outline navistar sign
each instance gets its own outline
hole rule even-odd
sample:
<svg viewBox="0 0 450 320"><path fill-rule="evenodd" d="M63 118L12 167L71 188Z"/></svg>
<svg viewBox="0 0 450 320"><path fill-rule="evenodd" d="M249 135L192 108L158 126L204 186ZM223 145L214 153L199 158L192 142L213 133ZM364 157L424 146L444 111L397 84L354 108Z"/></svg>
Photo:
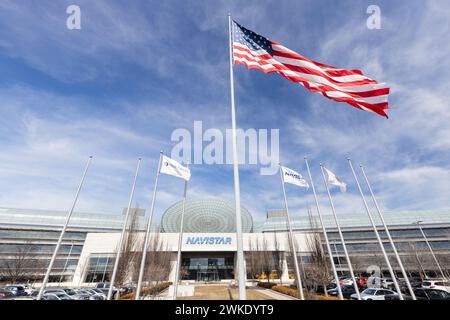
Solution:
<svg viewBox="0 0 450 320"><path fill-rule="evenodd" d="M236 251L236 235L233 233L183 233L182 247L182 251L212 252L219 251Z"/></svg>
<svg viewBox="0 0 450 320"><path fill-rule="evenodd" d="M204 245L202 244L208 245L231 244L232 242L232 238L230 237L216 236L215 237L209 236L203 236L205 237L197 236L191 236L186 238L186 244L197 244Z"/></svg>

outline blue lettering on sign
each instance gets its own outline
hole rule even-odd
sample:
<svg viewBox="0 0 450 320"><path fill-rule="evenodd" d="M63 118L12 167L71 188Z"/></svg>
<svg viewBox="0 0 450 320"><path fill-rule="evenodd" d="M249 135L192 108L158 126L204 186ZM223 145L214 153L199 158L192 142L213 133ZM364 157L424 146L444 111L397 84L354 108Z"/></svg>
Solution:
<svg viewBox="0 0 450 320"><path fill-rule="evenodd" d="M207 244L208 245L214 245L223 244L225 245L230 244L231 246L232 239L231 237L188 237L186 241L186 244L199 245Z"/></svg>

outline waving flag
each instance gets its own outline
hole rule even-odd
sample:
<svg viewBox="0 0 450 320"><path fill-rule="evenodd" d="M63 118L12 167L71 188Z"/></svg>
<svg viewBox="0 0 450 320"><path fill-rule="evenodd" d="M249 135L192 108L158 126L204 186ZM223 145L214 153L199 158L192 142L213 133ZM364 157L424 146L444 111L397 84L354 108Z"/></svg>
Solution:
<svg viewBox="0 0 450 320"><path fill-rule="evenodd" d="M301 174L291 169L281 166L282 173L283 177L283 182L293 184L302 187L309 188L309 184L308 183L303 177Z"/></svg>
<svg viewBox="0 0 450 320"><path fill-rule="evenodd" d="M318 92L330 99L341 102L345 102L359 109L374 112L387 118L389 88L385 85L367 77L360 70L346 70L313 61L297 53L246 28L233 21L233 56L235 64L244 64L249 69L258 69L266 73L275 72L289 80L300 84L313 92Z"/></svg>
<svg viewBox="0 0 450 320"><path fill-rule="evenodd" d="M327 181L328 185L336 186L340 188L341 192L345 193L346 191L346 183L345 183L331 171L324 167L323 167L325 171L327 174Z"/></svg>
<svg viewBox="0 0 450 320"><path fill-rule="evenodd" d="M183 166L178 162L168 157L164 156L163 155L161 168L160 172L163 173L177 177L181 178L189 182L191 175L189 168Z"/></svg>

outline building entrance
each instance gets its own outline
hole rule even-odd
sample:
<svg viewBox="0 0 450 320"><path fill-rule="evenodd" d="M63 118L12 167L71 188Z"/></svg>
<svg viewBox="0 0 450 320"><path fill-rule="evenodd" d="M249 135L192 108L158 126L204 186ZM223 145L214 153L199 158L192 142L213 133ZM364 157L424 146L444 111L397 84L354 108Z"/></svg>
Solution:
<svg viewBox="0 0 450 320"><path fill-rule="evenodd" d="M233 279L234 275L234 253L182 253L182 262L181 279L186 280L194 280L200 282L213 282L222 280Z"/></svg>

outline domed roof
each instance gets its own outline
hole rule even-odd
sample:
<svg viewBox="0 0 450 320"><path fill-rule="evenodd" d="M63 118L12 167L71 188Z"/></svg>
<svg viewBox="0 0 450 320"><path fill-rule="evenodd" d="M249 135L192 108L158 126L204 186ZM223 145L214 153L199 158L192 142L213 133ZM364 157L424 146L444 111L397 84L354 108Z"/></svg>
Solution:
<svg viewBox="0 0 450 320"><path fill-rule="evenodd" d="M218 198L203 198L199 199L186 199L185 207L184 226L183 231L191 233L219 233L236 232L235 221L235 203L230 201ZM168 233L175 233L179 232L181 219L182 207L183 202L179 201L167 209L163 214L161 223L162 231ZM242 230L247 233L252 231L253 223L252 217L248 211L241 206L242 226Z"/></svg>

